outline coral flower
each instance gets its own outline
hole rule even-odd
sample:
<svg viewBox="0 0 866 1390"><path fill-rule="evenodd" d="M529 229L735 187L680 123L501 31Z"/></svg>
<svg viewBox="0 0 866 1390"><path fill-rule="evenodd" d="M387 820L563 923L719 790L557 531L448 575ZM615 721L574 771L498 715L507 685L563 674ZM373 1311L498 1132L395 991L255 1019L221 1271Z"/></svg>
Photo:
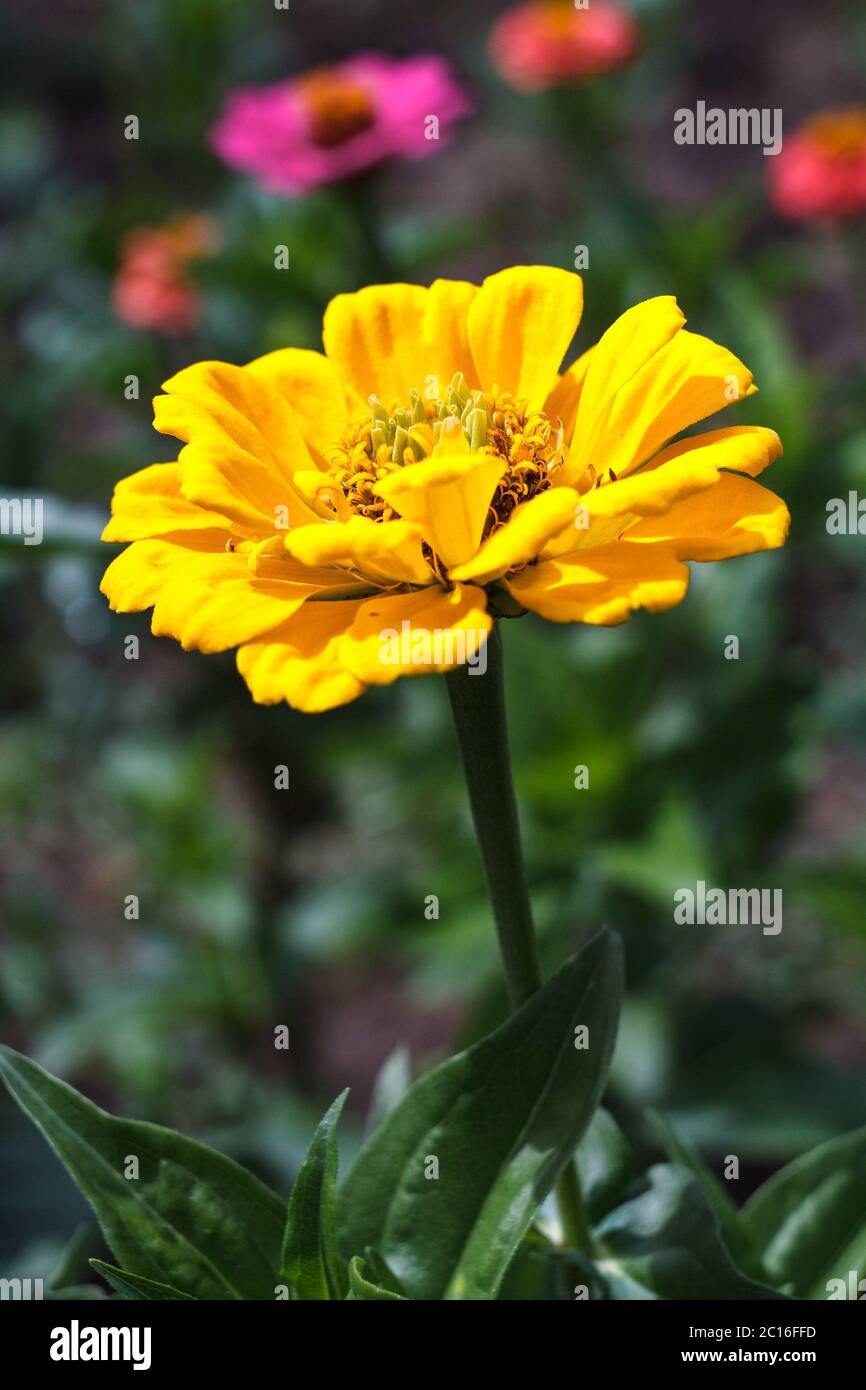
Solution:
<svg viewBox="0 0 866 1390"><path fill-rule="evenodd" d="M435 56L421 55L402 60L365 52L334 66L316 69L290 81L233 93L210 135L212 147L226 163L253 175L271 192L297 195L315 186L344 179L392 157L414 158L432 153L447 136L449 127L472 109L468 93L457 83L445 61Z"/></svg>
<svg viewBox="0 0 866 1390"><path fill-rule="evenodd" d="M578 8L568 0L532 0L505 13L492 28L490 40L491 56L502 77L514 87L524 91L537 90L598 75L625 65L635 56L639 41L639 28L633 16L616 4L597 0L583 8Z"/></svg>
<svg viewBox="0 0 866 1390"><path fill-rule="evenodd" d="M238 367L215 361L196 364L171 377L155 402L155 428L186 442L176 462L158 463L118 483L104 540L133 542L110 565L101 585L113 608L125 612L153 607L152 631L208 653L237 648L237 664L255 699L316 711L345 703L371 685L474 661L496 616L534 612L559 623L620 624L634 609L664 610L684 598L690 576L685 560L715 560L782 545L789 521L785 503L751 479L782 452L775 431L738 425L671 441L696 423L755 390L749 370L726 349L690 331L673 297L652 298L623 313L596 344L559 375L583 308L580 276L544 266L510 268L475 284L441 280L426 288L405 283L375 286L334 298L324 315L324 354L288 347Z"/></svg>
<svg viewBox="0 0 866 1390"><path fill-rule="evenodd" d="M186 266L217 248L217 236L214 224L205 216L191 215L174 218L161 228L141 227L134 229L124 240L120 267L113 288L113 303L118 318L129 326L156 330L168 335L184 334L195 327L200 317L200 296L196 285L187 277Z"/></svg>
<svg viewBox="0 0 866 1390"><path fill-rule="evenodd" d="M826 110L809 119L785 144L780 154L768 164L773 202L782 215L793 218L820 218L839 219L864 211L866 207L866 107L857 106Z"/></svg>

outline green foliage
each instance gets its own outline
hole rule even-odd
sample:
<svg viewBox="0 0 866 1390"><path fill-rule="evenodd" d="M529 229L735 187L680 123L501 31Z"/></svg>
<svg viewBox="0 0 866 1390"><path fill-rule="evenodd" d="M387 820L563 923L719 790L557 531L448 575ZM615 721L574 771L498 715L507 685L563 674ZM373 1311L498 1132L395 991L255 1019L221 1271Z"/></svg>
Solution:
<svg viewBox="0 0 866 1390"><path fill-rule="evenodd" d="M776 1299L784 1296L767 1285L750 1279L739 1272L722 1242L711 1207L699 1182L683 1169L669 1165L655 1165L643 1176L637 1193L604 1218L594 1233L601 1252L598 1265L613 1299L709 1300Z"/></svg>
<svg viewBox="0 0 866 1390"><path fill-rule="evenodd" d="M866 1227L851 1211L862 1211L866 1176L866 1130L808 1153L770 1180L740 1213L731 1205L694 1151L663 1127L673 1163L653 1165L636 1179L630 1147L610 1115L597 1108L615 1030L620 966L615 940L601 934L493 1035L416 1081L373 1133L340 1192L339 1251L334 1199L337 1168L336 1128L347 1094L340 1095L319 1123L286 1208L248 1172L211 1149L157 1126L115 1119L10 1049L0 1051L0 1070L8 1088L42 1132L90 1200L122 1269L94 1256L89 1264L123 1300L272 1299L286 1285L291 1299L376 1301L571 1297L682 1300L825 1298L838 1280L846 1298L866 1269ZM534 1222L561 1168L576 1150L592 1225L588 1253L557 1246ZM582 1062L570 1056L576 1019L590 1028L591 1045ZM57 1269L57 1279L72 1274L88 1236L83 1229ZM99 1297L98 1286L55 1289L51 1297ZM134 1155L143 1166L139 1178L127 1166ZM438 1176L425 1176L432 1157L439 1161Z"/></svg>
<svg viewBox="0 0 866 1390"><path fill-rule="evenodd" d="M194 1298L270 1298L273 1293L284 1222L284 1204L247 1171L212 1149L159 1126L112 1117L11 1049L0 1047L0 1072L10 1092L38 1127L90 1201L110 1247L128 1272L162 1284L173 1284ZM129 1167L131 1159L139 1165L137 1177Z"/></svg>
<svg viewBox="0 0 866 1390"><path fill-rule="evenodd" d="M345 1090L331 1107L318 1127L307 1155L295 1180L289 1202L282 1250L280 1279L289 1285L292 1298L314 1300L345 1297L345 1279L338 1255L334 1206L338 1158L336 1139L336 1128L347 1094Z"/></svg>
<svg viewBox="0 0 866 1390"><path fill-rule="evenodd" d="M364 1262L360 1257L356 1256L349 1261L349 1275L350 1289L346 1296L347 1300L380 1301L406 1301L404 1296L372 1282L365 1277L365 1267Z"/></svg>
<svg viewBox="0 0 866 1390"><path fill-rule="evenodd" d="M606 932L598 936L497 1032L418 1079L364 1147L339 1194L338 1217L341 1246L346 1254L372 1245L380 1250L412 1298L494 1298L509 1262L534 1215L588 1125L603 1088L616 1030L621 974L618 943ZM579 1051L575 1045L575 1028L587 1026L590 1046ZM419 1233L423 1233L423 1258L419 1258Z"/></svg>
<svg viewBox="0 0 866 1390"><path fill-rule="evenodd" d="M866 1278L866 1127L815 1148L777 1172L747 1203L743 1213L744 1225L761 1249L765 1267L773 1279L803 1298L824 1299L831 1295L831 1281L840 1281L846 1291Z"/></svg>
<svg viewBox="0 0 866 1390"><path fill-rule="evenodd" d="M170 1285L154 1281L116 1268L98 1259L92 1259L90 1263L95 1271L102 1276L115 1291L123 1298L135 1301L195 1301L194 1297Z"/></svg>
<svg viewBox="0 0 866 1390"><path fill-rule="evenodd" d="M109 616L97 585L113 549L97 542L116 479L175 452L150 429L150 398L178 367L205 357L239 362L288 344L319 348L322 310L331 296L379 277L352 188L281 200L225 169L207 145L207 126L236 84L273 82L334 56L332 7L309 7L302 44L284 12L235 0L114 1L81 25L70 7L17 7L1 17L0 191L9 232L0 245L0 308L4 312L3 495L45 499L45 542L34 548L0 535L3 665L0 681L0 1035L116 1110L194 1132L287 1192L325 1102L348 1080L361 1101L384 1056L405 1042L414 1070L490 1035L503 1009L483 880L440 681L407 681L317 720L247 704L231 658L188 655L151 636L145 615ZM668 1178L642 1194L667 1212L652 1252L633 1257L624 1287L643 1289L636 1270L667 1268L664 1241L680 1234L685 1210L702 1230L710 1210L740 1275L815 1298L845 1264L862 1275L857 1141L837 1136L861 1124L866 965L863 790L866 761L865 555L863 536L828 537L826 502L866 487L862 331L863 225L784 225L769 208L765 161L750 151L677 150L662 119L687 77L699 69L724 99L742 62L762 61L754 31L658 0L636 6L646 37L636 66L580 89L515 95L486 61L488 11L449 0L430 15L425 40L471 77L479 113L429 162L383 170L367 189L367 214L395 280L483 274L518 259L570 265L573 238L589 246L585 317L572 355L592 343L622 309L648 294L676 292L694 330L729 344L753 369L761 391L717 423L761 422L779 429L786 453L762 481L789 501L794 528L783 552L694 567L685 604L602 633L521 620L505 630L509 719L531 887L547 975L574 951L579 929L606 921L625 939L629 986L606 1098L577 1150L593 1227L624 1206L650 1155L633 1140L646 1104L671 1116ZM203 300L202 324L183 340L123 326L111 304L125 234L185 211L206 211L221 228L221 249L192 270ZM3 1261L48 1273L85 1208L6 1098L0 1116L0 1224ZM674 928L670 893L700 877L719 884L779 884L786 927L772 942L741 928ZM125 1134L73 1105L16 1062L16 1087L105 1205L130 1200L89 1151ZM552 1243L543 1209L517 1244L499 1296L568 1297L578 1282L609 1293L596 1265ZM127 1285L156 1282L165 1239L206 1289L235 1277L233 1245L214 1265L153 1181L154 1254L113 1252ZM815 48L855 85L865 29L854 7L815 7ZM764 62L768 106L818 108L827 96L817 64L806 97L796 66ZM394 46L394 18L370 5L341 24L339 49ZM781 1166L741 1213L707 1169L734 1150L754 1185ZM354 1250L355 1285L401 1292L375 1248L379 1230ZM374 1125L406 1097L409 1067L396 1060L373 1104ZM284 1019L303 1021L307 1043L288 1059L270 1048L270 1027ZM53 1287L101 1297L78 1252ZM348 1110L340 1124L344 1164L360 1142L360 1116ZM710 1238L702 1247L706 1281L732 1276ZM284 1209L267 1241L278 1283ZM274 278L274 244L290 244L292 272ZM291 765L292 794L273 793L272 768ZM139 113L143 139L123 141L123 114ZM434 888L441 917L429 922L418 906ZM123 919L127 892L140 894L141 920ZM727 633L740 636L740 660L720 656ZM123 658L127 633L140 638L140 661ZM590 767L589 789L574 788L576 763ZM123 395L126 375L138 376L138 399ZM111 1258L91 1232L86 1253Z"/></svg>

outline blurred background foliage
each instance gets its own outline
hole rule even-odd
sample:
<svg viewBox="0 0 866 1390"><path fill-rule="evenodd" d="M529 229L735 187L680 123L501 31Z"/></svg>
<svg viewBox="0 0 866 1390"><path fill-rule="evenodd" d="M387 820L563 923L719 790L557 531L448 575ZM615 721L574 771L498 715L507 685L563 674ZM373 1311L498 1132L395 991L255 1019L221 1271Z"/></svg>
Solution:
<svg viewBox="0 0 866 1390"><path fill-rule="evenodd" d="M826 534L826 501L866 487L865 228L789 226L772 214L759 149L675 147L672 111L692 101L782 107L786 132L821 105L863 98L866 14L847 3L644 0L642 55L632 68L583 86L520 97L501 84L486 56L486 33L501 3L294 0L288 13L262 0L58 0L48 7L8 0L1 19L4 104L0 113L0 292L3 302L2 494L46 497L45 544L0 548L4 661L0 678L0 1022L2 1037L116 1112L169 1123L232 1152L285 1192L316 1117L344 1084L352 1085L343 1159L360 1136L379 1070L401 1044L419 1069L489 1026L504 1010L494 940L441 680L407 680L319 718L252 705L230 657L198 657L149 634L147 616L111 616L97 586L110 552L97 541L116 479L173 453L150 429L150 398L176 367L205 356L240 362L280 345L319 346L321 311L331 296L377 278L477 277L516 261L572 265L576 244L590 248L580 351L626 306L653 293L676 293L695 328L731 346L753 369L761 390L736 416L778 428L787 450L768 481L790 503L794 527L785 551L695 569L682 607L610 630L560 628L529 618L505 626L513 757L544 958L551 969L603 920L626 936L628 997L609 1102L623 1124L649 1145L637 1108L662 1108L717 1168L729 1152L745 1161L738 1195L807 1146L863 1122L866 1069L866 745L866 541ZM275 80L361 49L444 52L473 88L479 111L435 157L293 201L268 196L221 166L205 145L207 128L232 85ZM193 269L204 299L201 325L179 339L123 327L112 313L111 287L126 232L203 210L219 224L222 247ZM33 1275L52 1261L81 1213L80 1201L39 1135L0 1097L0 1259ZM674 926L672 892L703 878L709 885L782 887L784 931ZM291 270L274 271L274 245L290 247ZM123 140L126 114L140 117L141 139ZM290 1051L274 1050L276 1025L290 1026ZM275 765L290 768L290 790L274 790ZM124 920L124 898L139 895L140 920ZM739 636L740 660L723 659L726 635ZM140 638L140 660L124 659L124 638ZM140 400L123 394L128 374L140 377ZM573 785L578 764L590 768L589 790ZM427 895L439 896L439 920L425 919Z"/></svg>

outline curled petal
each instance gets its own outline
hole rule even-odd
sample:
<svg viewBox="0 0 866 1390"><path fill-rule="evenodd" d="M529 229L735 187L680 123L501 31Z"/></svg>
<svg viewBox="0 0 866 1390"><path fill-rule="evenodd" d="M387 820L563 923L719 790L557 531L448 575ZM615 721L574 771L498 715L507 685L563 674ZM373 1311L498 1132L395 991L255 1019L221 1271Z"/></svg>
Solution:
<svg viewBox="0 0 866 1390"><path fill-rule="evenodd" d="M352 625L340 641L339 656L344 666L366 684L389 685L400 676L444 672L476 659L492 625L483 590L470 586L457 586L447 591L437 586L420 591L371 599L360 605Z"/></svg>
<svg viewBox="0 0 866 1390"><path fill-rule="evenodd" d="M523 606L550 620L560 622L581 622L597 625L616 625L626 620L632 611L639 608L660 611L676 604L685 596L690 572L677 558L672 548L663 545L645 546L618 541L571 557L542 562L507 582L510 591Z"/></svg>

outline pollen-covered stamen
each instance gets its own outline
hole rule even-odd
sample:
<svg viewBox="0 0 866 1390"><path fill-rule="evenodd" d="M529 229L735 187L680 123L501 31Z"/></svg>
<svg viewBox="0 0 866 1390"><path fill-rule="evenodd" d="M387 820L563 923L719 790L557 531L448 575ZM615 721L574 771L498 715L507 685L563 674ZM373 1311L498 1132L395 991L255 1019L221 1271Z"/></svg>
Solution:
<svg viewBox="0 0 866 1390"><path fill-rule="evenodd" d="M392 459L392 448L386 444L375 447L372 442L372 423L366 422L358 426L350 427L342 443L326 451L326 458L333 483L341 492L350 513L360 515L376 521L391 520L396 514L393 509L373 491L374 486L401 465Z"/></svg>
<svg viewBox="0 0 866 1390"><path fill-rule="evenodd" d="M554 425L546 414L539 411L527 413L523 403L512 401L510 397L501 397L495 402L483 451L500 455L506 462L506 468L490 503L482 539L486 538L507 522L516 507L548 489L553 476L564 460L565 452L561 423Z"/></svg>
<svg viewBox="0 0 866 1390"><path fill-rule="evenodd" d="M508 521L516 507L547 489L565 454L562 427L540 411L527 412L526 404L506 394L491 394L469 388L462 373L455 374L443 397L424 398L416 388L409 391L408 404L393 403L389 411L376 395L370 397L370 418L350 428L341 444L327 452L330 474L352 513L385 522L398 514L372 490L384 478L397 469L429 457L446 429L459 427L471 451L502 459L502 476L491 501L483 533L483 540ZM430 567L437 569L434 556Z"/></svg>

